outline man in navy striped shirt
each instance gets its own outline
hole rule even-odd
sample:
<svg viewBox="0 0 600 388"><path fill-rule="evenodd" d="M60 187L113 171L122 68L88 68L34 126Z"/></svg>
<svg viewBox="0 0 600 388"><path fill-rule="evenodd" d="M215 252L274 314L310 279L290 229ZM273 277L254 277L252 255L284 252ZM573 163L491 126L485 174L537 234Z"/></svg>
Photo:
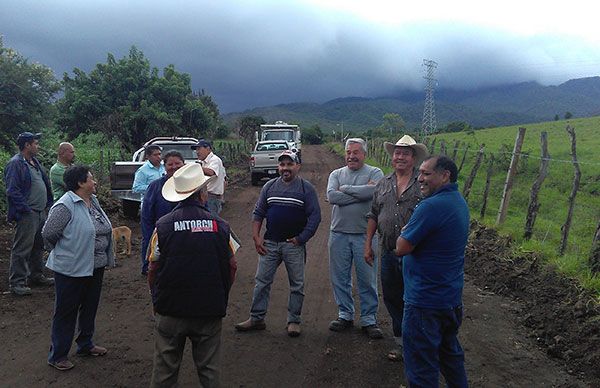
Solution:
<svg viewBox="0 0 600 388"><path fill-rule="evenodd" d="M304 295L304 271L306 256L305 244L314 235L321 220L320 209L316 192L311 183L297 176L300 168L299 160L296 154L289 150L283 152L278 159L279 164L278 169L280 177L273 179L266 183L262 189L253 214L253 238L259 259L252 304L249 319L234 326L239 331L262 330L266 328L265 319L271 286L278 266L284 261L288 275L290 290L288 305L287 330L289 336L296 337L300 335L301 313ZM266 231L262 238L260 234L264 218L266 221Z"/></svg>

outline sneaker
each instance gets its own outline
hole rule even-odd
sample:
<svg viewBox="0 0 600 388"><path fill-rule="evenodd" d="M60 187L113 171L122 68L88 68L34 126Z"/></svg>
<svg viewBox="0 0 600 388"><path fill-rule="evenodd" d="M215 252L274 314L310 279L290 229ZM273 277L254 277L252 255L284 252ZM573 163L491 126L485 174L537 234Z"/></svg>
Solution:
<svg viewBox="0 0 600 388"><path fill-rule="evenodd" d="M235 325L235 329L239 331L244 331L263 330L266 328L266 324L265 324L264 320L254 320L250 317L249 319L243 322L241 322Z"/></svg>
<svg viewBox="0 0 600 388"><path fill-rule="evenodd" d="M371 339L379 339L383 338L383 334L381 330L376 324L371 324L373 325L363 326L362 329L364 333Z"/></svg>
<svg viewBox="0 0 600 388"><path fill-rule="evenodd" d="M293 337L297 337L299 336L301 332L300 325L299 323L291 322L287 324L287 330L288 336Z"/></svg>
<svg viewBox="0 0 600 388"><path fill-rule="evenodd" d="M65 360L51 362L53 361L48 361L48 365L49 365L60 371L66 371L71 369L75 366L72 362L67 359L63 359Z"/></svg>
<svg viewBox="0 0 600 388"><path fill-rule="evenodd" d="M346 329L353 327L353 321L351 320L346 320L342 318L338 318L335 320L330 322L329 326L329 330L337 332L340 332Z"/></svg>
<svg viewBox="0 0 600 388"><path fill-rule="evenodd" d="M401 347L396 347L398 348L394 348L388 352L387 356L388 360L392 361L399 362L403 360L403 351Z"/></svg>
<svg viewBox="0 0 600 388"><path fill-rule="evenodd" d="M106 348L100 346L94 345L92 348L84 350L77 351L77 355L82 356L92 356L96 357L99 356L103 356L108 352Z"/></svg>
<svg viewBox="0 0 600 388"><path fill-rule="evenodd" d="M14 286L10 286L10 290L14 295L21 296L31 295L32 293L31 288L28 287L23 285L18 285Z"/></svg>
<svg viewBox="0 0 600 388"><path fill-rule="evenodd" d="M54 285L54 278L49 278L42 275L41 276L29 279L29 283L30 285L39 286L50 286Z"/></svg>

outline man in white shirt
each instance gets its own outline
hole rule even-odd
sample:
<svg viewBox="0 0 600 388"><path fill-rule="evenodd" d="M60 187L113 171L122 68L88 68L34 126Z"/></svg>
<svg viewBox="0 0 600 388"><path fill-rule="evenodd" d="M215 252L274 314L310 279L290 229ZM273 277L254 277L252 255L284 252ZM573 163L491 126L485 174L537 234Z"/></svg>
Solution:
<svg viewBox="0 0 600 388"><path fill-rule="evenodd" d="M226 172L221 158L214 154L211 143L204 139L200 139L196 145L191 146L192 149L196 151L199 160L198 161L203 168L204 174L208 176L216 175L217 178L208 183L207 187L209 196L208 197L207 207L210 213L215 216L219 215L222 209L223 197L225 185L225 180Z"/></svg>

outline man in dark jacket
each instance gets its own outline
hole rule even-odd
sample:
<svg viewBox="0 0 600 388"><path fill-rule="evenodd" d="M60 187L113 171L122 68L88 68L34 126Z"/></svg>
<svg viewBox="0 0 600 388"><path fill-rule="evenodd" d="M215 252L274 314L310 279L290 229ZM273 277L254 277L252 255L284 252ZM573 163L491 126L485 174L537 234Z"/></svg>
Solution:
<svg viewBox="0 0 600 388"><path fill-rule="evenodd" d="M163 186L162 196L170 202L180 202L175 209L158 220L149 251L149 267L148 280L152 295L155 317L155 341L154 364L151 382L152 387L173 386L177 384L179 369L187 337L192 341L192 353L202 387L215 387L219 385L219 360L222 320L226 313L229 291L234 280L236 264L230 242L230 227L224 220L211 214L206 207L208 196L206 185L213 178L205 176L200 165L193 163L180 168Z"/></svg>
<svg viewBox="0 0 600 388"><path fill-rule="evenodd" d="M46 173L36 157L39 147L40 133L23 132L18 136L17 141L20 152L13 156L7 164L4 174L8 207L8 221L16 223L9 273L9 286L12 293L19 296L30 295L31 291L27 284L48 286L53 285L53 279L44 277L42 270L43 242L41 231L45 221L48 209L52 205L53 199L50 182Z"/></svg>

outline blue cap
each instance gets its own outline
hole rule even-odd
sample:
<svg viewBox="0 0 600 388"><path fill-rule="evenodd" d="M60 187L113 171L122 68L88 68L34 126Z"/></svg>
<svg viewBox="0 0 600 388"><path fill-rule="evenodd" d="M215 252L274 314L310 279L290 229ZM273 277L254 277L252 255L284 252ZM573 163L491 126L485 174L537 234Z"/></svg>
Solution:
<svg viewBox="0 0 600 388"><path fill-rule="evenodd" d="M18 135L17 142L18 145L21 145L31 141L40 139L42 135L41 133L34 133L36 134L29 132L23 132Z"/></svg>
<svg viewBox="0 0 600 388"><path fill-rule="evenodd" d="M212 147L211 143L207 140L204 139L200 139L197 144L191 146L191 149L195 149L199 147L207 147L212 149Z"/></svg>

